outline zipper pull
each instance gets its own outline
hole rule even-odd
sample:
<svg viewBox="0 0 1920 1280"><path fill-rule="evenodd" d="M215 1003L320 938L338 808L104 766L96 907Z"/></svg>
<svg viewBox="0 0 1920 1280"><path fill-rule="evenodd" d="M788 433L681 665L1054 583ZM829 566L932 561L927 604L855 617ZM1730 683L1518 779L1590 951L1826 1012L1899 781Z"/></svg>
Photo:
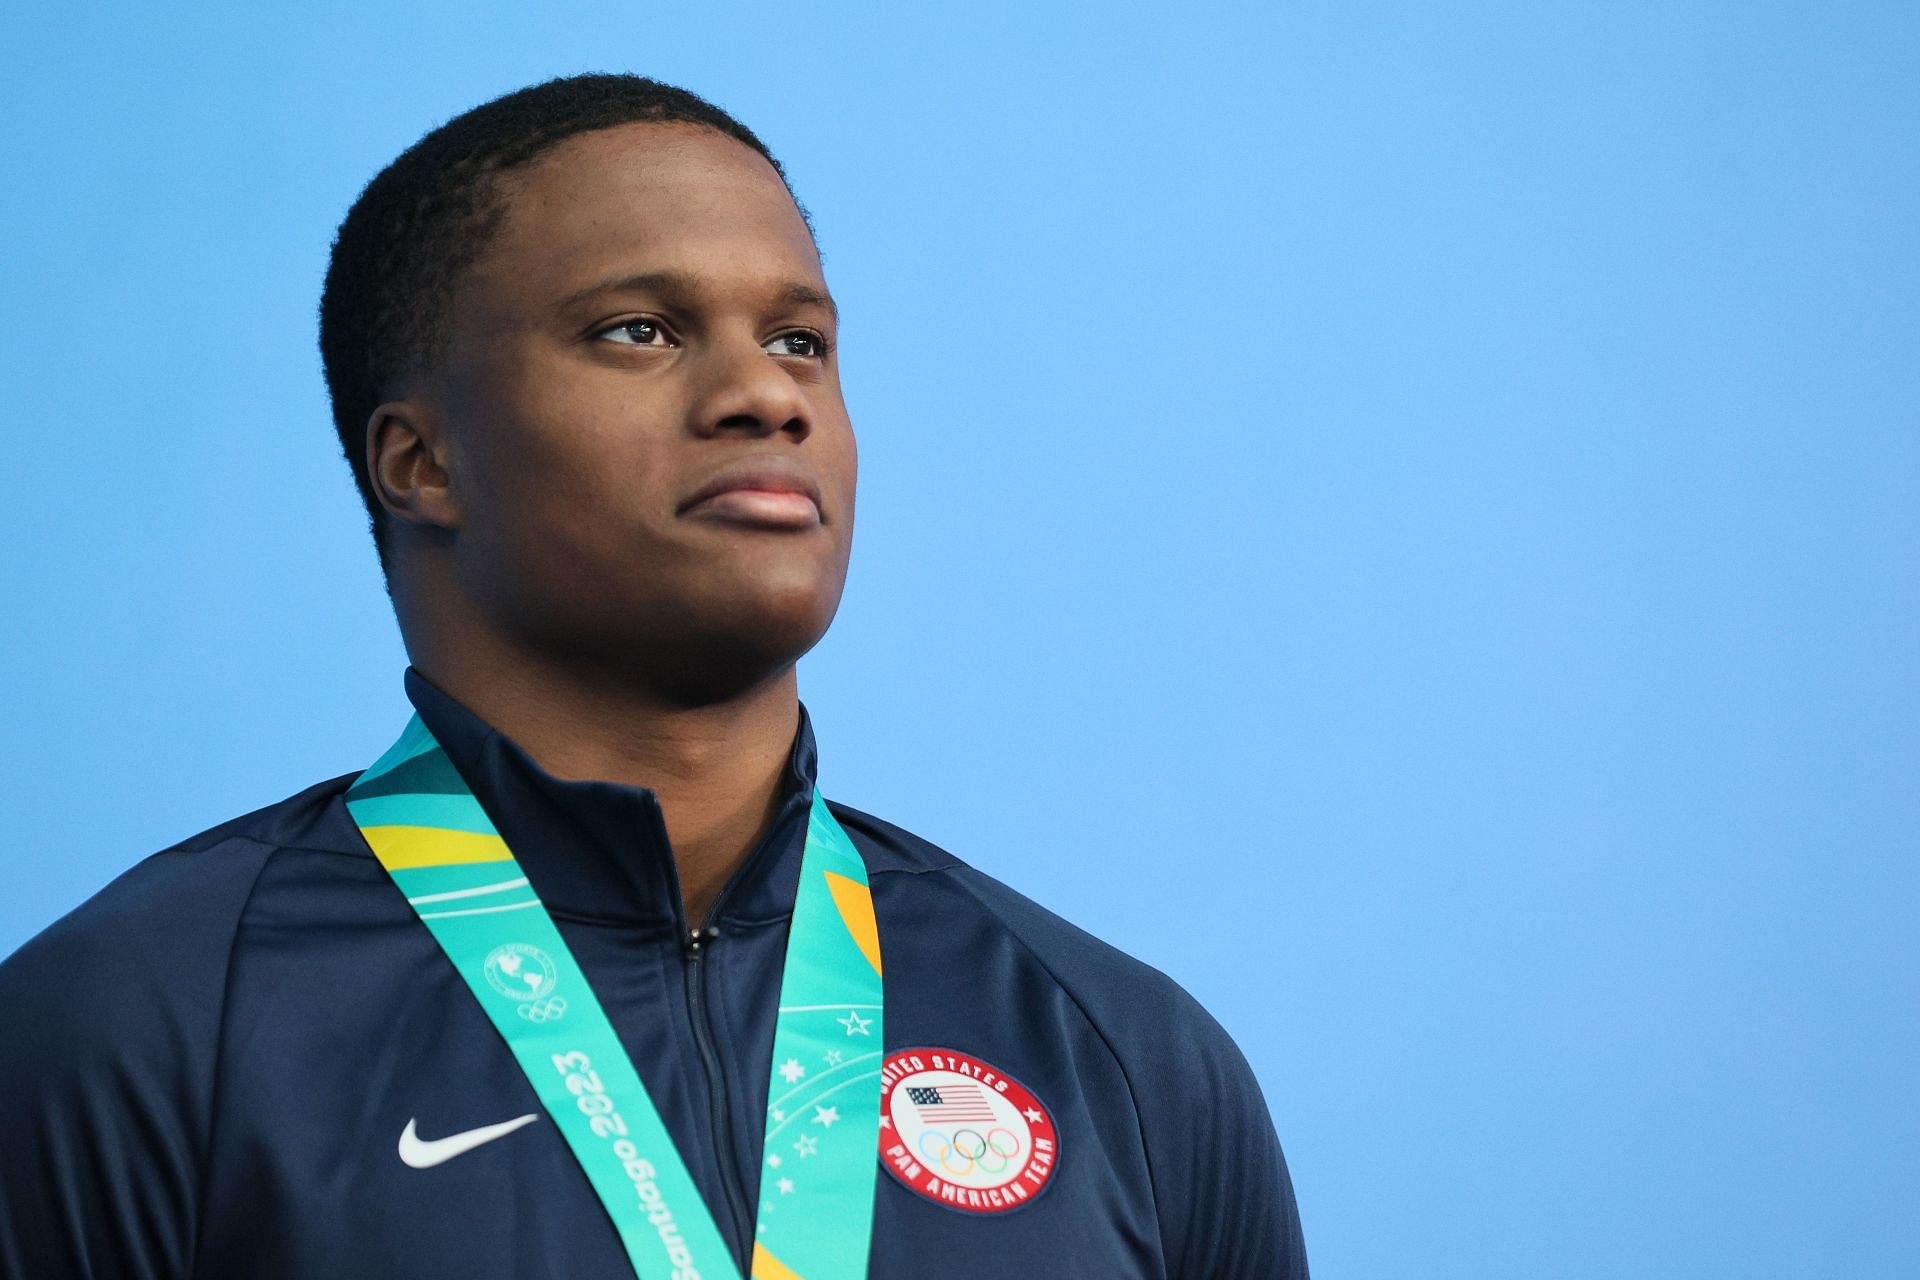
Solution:
<svg viewBox="0 0 1920 1280"><path fill-rule="evenodd" d="M689 960L698 960L720 935L717 927L710 925L691 930L683 945L684 953Z"/></svg>

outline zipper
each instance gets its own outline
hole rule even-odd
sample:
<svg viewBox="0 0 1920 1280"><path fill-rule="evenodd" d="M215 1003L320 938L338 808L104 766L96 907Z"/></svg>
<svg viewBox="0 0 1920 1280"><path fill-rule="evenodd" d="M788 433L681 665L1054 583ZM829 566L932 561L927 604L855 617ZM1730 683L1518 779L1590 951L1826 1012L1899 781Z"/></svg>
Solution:
<svg viewBox="0 0 1920 1280"><path fill-rule="evenodd" d="M786 815L784 807L747 857L715 896L700 927L688 928L676 869L670 873L670 887L679 910L675 911L683 929L682 948L690 1021L707 1084L710 1107L710 1125L722 1184L738 1237L748 1250L740 1274L750 1271L751 1252L757 1233L737 1159L725 1076L721 1069L705 995L705 957L722 935L714 922L735 891L742 873L760 860ZM662 845L671 848L663 818L656 805L655 816Z"/></svg>
<svg viewBox="0 0 1920 1280"><path fill-rule="evenodd" d="M704 957L720 936L718 928L709 923L688 933L683 941L687 995L694 1040L702 1062L708 1088L711 1126L718 1168L736 1228L736 1238L750 1242L754 1238L732 1132L731 1113L704 994Z"/></svg>

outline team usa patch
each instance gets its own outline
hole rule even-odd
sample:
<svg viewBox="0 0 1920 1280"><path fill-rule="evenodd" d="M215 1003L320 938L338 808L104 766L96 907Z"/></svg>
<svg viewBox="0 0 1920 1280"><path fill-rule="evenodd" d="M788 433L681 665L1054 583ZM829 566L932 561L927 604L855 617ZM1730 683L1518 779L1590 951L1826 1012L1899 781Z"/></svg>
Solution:
<svg viewBox="0 0 1920 1280"><path fill-rule="evenodd" d="M1028 1203L1048 1186L1059 1160L1058 1136L1051 1113L1030 1090L979 1058L945 1048L909 1048L889 1053L883 1068L879 1148L881 1162L899 1183L926 1199L959 1211L980 1215L1002 1214Z"/></svg>

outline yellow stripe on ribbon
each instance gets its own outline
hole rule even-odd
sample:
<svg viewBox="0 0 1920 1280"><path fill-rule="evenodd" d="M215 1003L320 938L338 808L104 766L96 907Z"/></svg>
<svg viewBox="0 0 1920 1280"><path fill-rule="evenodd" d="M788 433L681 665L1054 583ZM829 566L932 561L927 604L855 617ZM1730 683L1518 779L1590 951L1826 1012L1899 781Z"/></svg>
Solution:
<svg viewBox="0 0 1920 1280"><path fill-rule="evenodd" d="M869 888L858 881L832 871L824 871L824 876L836 907L852 938L878 975L882 970L876 917Z"/></svg>
<svg viewBox="0 0 1920 1280"><path fill-rule="evenodd" d="M496 834L473 833L442 828L399 825L362 827L362 832L382 865L390 871L422 867L508 861L512 856L505 842Z"/></svg>
<svg viewBox="0 0 1920 1280"><path fill-rule="evenodd" d="M762 1244L756 1241L751 1264L751 1280L803 1280L799 1275L781 1262Z"/></svg>

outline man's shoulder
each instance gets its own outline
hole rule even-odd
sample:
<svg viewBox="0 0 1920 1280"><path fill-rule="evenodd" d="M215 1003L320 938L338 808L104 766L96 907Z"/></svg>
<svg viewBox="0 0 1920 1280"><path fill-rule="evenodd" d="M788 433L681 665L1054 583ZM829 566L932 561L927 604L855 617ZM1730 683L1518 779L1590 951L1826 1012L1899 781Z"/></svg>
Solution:
<svg viewBox="0 0 1920 1280"><path fill-rule="evenodd" d="M121 1035L129 1025L216 1004L232 942L247 902L268 861L283 848L338 845L338 797L355 775L344 775L314 785L284 799L220 823L142 858L0 962L0 1017L37 1019L77 1036L90 1024L108 1039Z"/></svg>
<svg viewBox="0 0 1920 1280"><path fill-rule="evenodd" d="M0 962L0 1080L0 1133L0 1272L7 1274L186 1275L210 1146L232 958L250 902L276 855L338 832L345 779L334 779L213 827L140 860Z"/></svg>
<svg viewBox="0 0 1920 1280"><path fill-rule="evenodd" d="M339 803L358 774L358 770L321 781L281 799L220 823L162 850L155 858L199 852L238 840L275 848L341 848L343 806Z"/></svg>
<svg viewBox="0 0 1920 1280"><path fill-rule="evenodd" d="M1171 1035L1184 1036L1186 1045L1238 1054L1226 1032L1191 994L1164 972L1092 934L1028 896L919 835L862 811L831 801L830 807L866 855L870 875L909 874L920 893L939 900L939 910L971 914L1025 955L1076 1003L1091 1023L1118 1048L1122 1042L1172 1043Z"/></svg>
<svg viewBox="0 0 1920 1280"><path fill-rule="evenodd" d="M1281 1276L1304 1280L1308 1273L1290 1178L1261 1087L1239 1046L1212 1015L1173 978L1095 936L934 844L890 823L836 805L834 811L866 856L886 951L889 923L899 927L899 945L927 949L913 969L922 974L970 967L995 974L994 1003L1018 997L1011 985L1050 984L1072 1002L1123 1082L1132 1111L1107 1132L1116 1145L1137 1133L1150 1177L1167 1273L1173 1276ZM989 962L967 966L969 950L998 952ZM1076 1078L1095 1078L1098 1067L1078 1072Z"/></svg>

